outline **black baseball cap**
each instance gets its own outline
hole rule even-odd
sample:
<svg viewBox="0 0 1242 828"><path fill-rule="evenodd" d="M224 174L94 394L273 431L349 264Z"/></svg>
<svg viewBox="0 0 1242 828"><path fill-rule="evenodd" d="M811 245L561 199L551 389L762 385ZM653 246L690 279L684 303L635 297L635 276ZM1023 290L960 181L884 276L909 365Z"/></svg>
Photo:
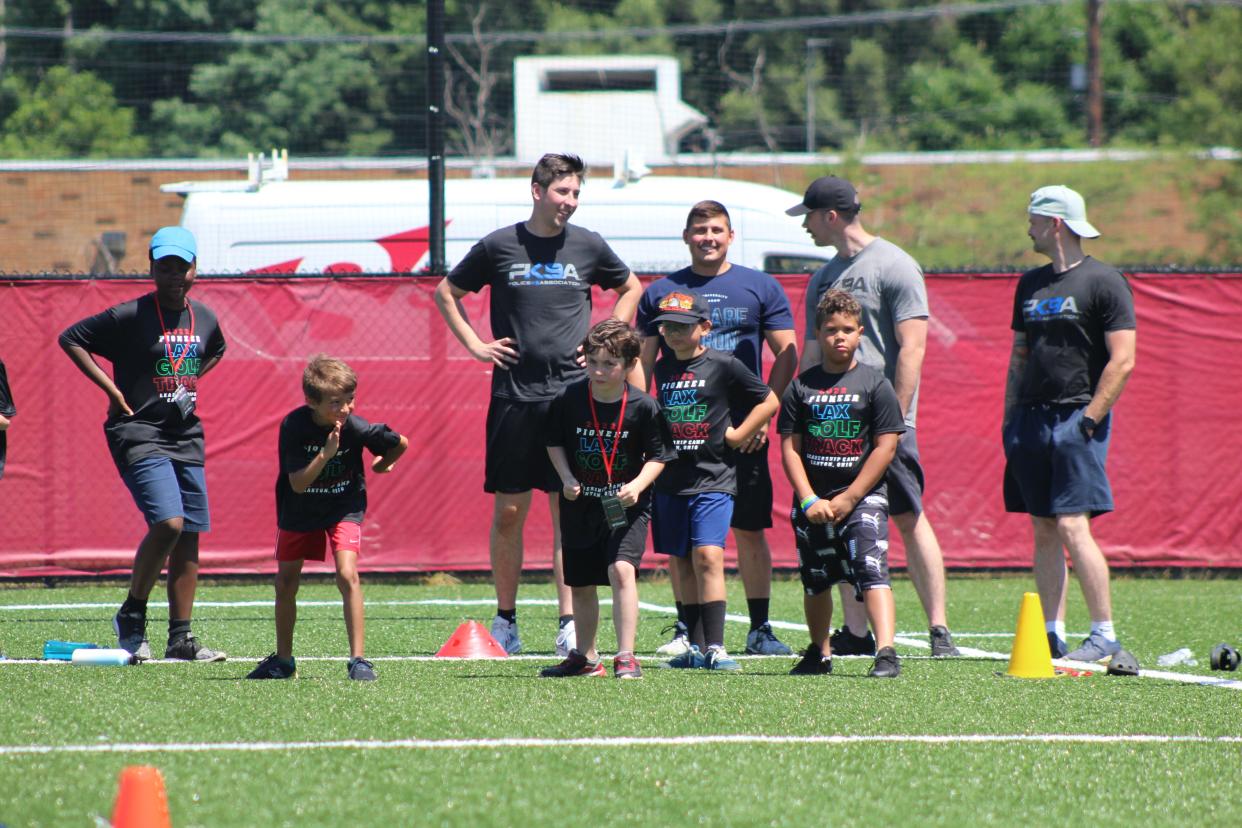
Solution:
<svg viewBox="0 0 1242 828"><path fill-rule="evenodd" d="M651 320L656 323L663 322L693 323L710 319L710 309L703 297L697 294L684 292L672 292L661 298L658 304L658 314Z"/></svg>
<svg viewBox="0 0 1242 828"><path fill-rule="evenodd" d="M786 210L788 216L801 216L818 209L830 209L842 212L852 211L856 212L862 208L856 191L852 184L844 179L834 176L824 176L813 181L807 189L802 202Z"/></svg>

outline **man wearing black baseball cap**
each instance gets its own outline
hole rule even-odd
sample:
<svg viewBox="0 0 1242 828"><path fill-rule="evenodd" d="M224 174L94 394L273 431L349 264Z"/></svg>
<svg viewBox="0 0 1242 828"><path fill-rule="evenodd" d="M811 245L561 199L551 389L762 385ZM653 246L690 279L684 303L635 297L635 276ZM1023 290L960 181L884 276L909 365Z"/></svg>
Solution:
<svg viewBox="0 0 1242 828"><path fill-rule="evenodd" d="M900 531L907 554L908 569L928 618L932 656L959 655L947 625L945 610L945 579L942 553L936 535L923 510L924 475L919 460L915 428L919 384L926 343L929 311L922 270L918 263L897 245L867 232L858 217L862 207L856 188L844 178L825 176L810 183L801 202L786 211L789 216L803 216L803 226L819 246L835 246L837 255L811 277L805 295L807 325L801 362L802 370L821 364L820 347L813 334L816 309L823 293L831 287L850 292L862 306L863 340L857 354L858 361L883 371L893 386L905 417L905 428L886 476L891 518ZM840 594L846 625L832 635L830 645L834 654L875 654L875 643L862 605L843 589Z"/></svg>

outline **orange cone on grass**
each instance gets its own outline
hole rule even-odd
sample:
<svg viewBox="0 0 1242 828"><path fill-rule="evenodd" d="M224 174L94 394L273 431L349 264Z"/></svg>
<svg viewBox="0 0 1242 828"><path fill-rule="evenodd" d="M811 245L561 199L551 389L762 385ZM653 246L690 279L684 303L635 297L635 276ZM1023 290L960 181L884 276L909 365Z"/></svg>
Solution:
<svg viewBox="0 0 1242 828"><path fill-rule="evenodd" d="M1052 678L1056 675L1051 662L1051 653L1047 638L1041 604L1038 594L1029 592L1023 595L1014 642L1007 672L1009 676L1023 678Z"/></svg>
<svg viewBox="0 0 1242 828"><path fill-rule="evenodd" d="M467 621L460 625L435 655L442 658L507 658L509 653L491 636L489 631L478 621Z"/></svg>
<svg viewBox="0 0 1242 828"><path fill-rule="evenodd" d="M120 774L117 796L112 816L112 828L171 828L163 776L157 768L148 766L127 766Z"/></svg>

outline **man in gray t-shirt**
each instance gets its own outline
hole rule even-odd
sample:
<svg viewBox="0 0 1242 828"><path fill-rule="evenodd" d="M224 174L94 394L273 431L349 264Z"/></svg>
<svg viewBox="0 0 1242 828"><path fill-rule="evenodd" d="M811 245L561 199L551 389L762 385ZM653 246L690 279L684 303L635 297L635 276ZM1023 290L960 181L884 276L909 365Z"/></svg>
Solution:
<svg viewBox="0 0 1242 828"><path fill-rule="evenodd" d="M808 321L801 362L802 370L821 363L820 347L813 335L816 309L825 290L835 288L850 292L862 306L863 341L857 353L859 361L883 371L893 386L904 414L906 428L886 477L891 516L901 534L907 553L907 566L928 618L931 649L934 656L958 655L946 622L944 565L939 543L922 507L923 473L919 460L915 430L919 381L926 344L929 311L922 270L914 259L897 246L866 231L858 217L861 207L855 188L846 180L831 175L813 181L801 202L786 212L792 216L804 216L803 226L819 246L835 246L838 254L812 277L807 286L805 311ZM843 589L841 594L846 626L831 636L831 649L836 654L875 654L874 637L866 630L866 610Z"/></svg>

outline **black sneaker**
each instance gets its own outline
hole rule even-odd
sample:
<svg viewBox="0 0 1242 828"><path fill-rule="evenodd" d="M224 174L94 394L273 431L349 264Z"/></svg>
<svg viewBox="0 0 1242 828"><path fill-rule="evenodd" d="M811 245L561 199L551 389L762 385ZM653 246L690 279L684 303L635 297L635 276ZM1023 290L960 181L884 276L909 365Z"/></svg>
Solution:
<svg viewBox="0 0 1242 828"><path fill-rule="evenodd" d="M831 657L825 658L819 646L811 643L806 649L799 660L790 671L790 675L823 675L832 673L832 662Z"/></svg>
<svg viewBox="0 0 1242 828"><path fill-rule="evenodd" d="M890 647L880 648L877 654L873 665L868 674L870 677L895 678L900 674L900 662L894 648Z"/></svg>
<svg viewBox="0 0 1242 828"><path fill-rule="evenodd" d="M847 629L843 628L833 632L830 637L830 649L834 655L876 655L876 643L872 633L869 629L865 636L856 636Z"/></svg>
<svg viewBox="0 0 1242 828"><path fill-rule="evenodd" d="M194 635L187 635L175 641L169 641L163 658L201 662L219 662L227 660L224 652L215 651L205 646Z"/></svg>
<svg viewBox="0 0 1242 828"><path fill-rule="evenodd" d="M606 669L601 659L591 663L579 650L572 649L567 657L561 662L555 665L544 668L540 671L540 677L556 678L581 676L598 677L606 676Z"/></svg>
<svg viewBox="0 0 1242 828"><path fill-rule="evenodd" d="M114 617L113 622L118 641L118 647L129 652L139 661L149 660L152 656L150 647L146 634L146 616L118 611Z"/></svg>
<svg viewBox="0 0 1242 828"><path fill-rule="evenodd" d="M356 681L373 681L377 679L373 664L364 658L350 658L347 669L349 679Z"/></svg>
<svg viewBox="0 0 1242 828"><path fill-rule="evenodd" d="M260 662L257 667L246 676L247 679L292 679L297 678L296 661L293 657L287 662L280 660L274 652Z"/></svg>
<svg viewBox="0 0 1242 828"><path fill-rule="evenodd" d="M1068 643L1057 636L1056 632L1050 631L1046 633L1048 641L1051 657L1055 659L1064 659L1068 653Z"/></svg>
<svg viewBox="0 0 1242 828"><path fill-rule="evenodd" d="M937 625L930 628L929 635L932 657L956 657L962 655L954 643L950 632L946 627Z"/></svg>

